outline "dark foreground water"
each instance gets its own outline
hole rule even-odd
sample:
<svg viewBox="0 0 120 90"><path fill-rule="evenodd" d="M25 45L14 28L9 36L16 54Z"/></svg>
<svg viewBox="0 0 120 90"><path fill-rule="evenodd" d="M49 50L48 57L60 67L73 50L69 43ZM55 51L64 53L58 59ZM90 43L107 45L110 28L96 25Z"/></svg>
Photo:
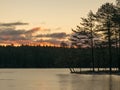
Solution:
<svg viewBox="0 0 120 90"><path fill-rule="evenodd" d="M70 74L68 69L0 69L0 90L120 90L120 76L114 75L86 75L74 74Z"/></svg>

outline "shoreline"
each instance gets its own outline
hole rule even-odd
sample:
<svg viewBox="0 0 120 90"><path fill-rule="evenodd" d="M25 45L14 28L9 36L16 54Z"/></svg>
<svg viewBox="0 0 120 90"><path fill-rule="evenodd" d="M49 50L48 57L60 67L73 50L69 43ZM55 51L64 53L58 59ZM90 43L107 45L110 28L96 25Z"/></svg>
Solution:
<svg viewBox="0 0 120 90"><path fill-rule="evenodd" d="M83 71L79 72L75 71L77 72L69 72L72 74L80 74L93 75L120 75L120 71L111 71L113 72L105 71L93 71L95 72L91 71Z"/></svg>

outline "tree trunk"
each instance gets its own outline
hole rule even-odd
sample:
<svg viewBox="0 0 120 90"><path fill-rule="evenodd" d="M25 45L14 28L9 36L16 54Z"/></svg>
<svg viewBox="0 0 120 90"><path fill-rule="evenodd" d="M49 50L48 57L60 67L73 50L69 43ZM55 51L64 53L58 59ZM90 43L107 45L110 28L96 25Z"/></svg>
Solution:
<svg viewBox="0 0 120 90"><path fill-rule="evenodd" d="M111 36L110 25L110 21L108 16L107 26L108 34L108 44L109 48L108 46L109 58L109 71L111 75L112 69L112 58L111 45Z"/></svg>
<svg viewBox="0 0 120 90"><path fill-rule="evenodd" d="M91 29L91 54L92 64L93 71L94 73L95 69L94 65L95 67L94 63L95 65L94 60L94 50L93 39L93 35L92 26Z"/></svg>
<svg viewBox="0 0 120 90"><path fill-rule="evenodd" d="M120 24L119 27L119 40L118 53L118 68L120 72Z"/></svg>

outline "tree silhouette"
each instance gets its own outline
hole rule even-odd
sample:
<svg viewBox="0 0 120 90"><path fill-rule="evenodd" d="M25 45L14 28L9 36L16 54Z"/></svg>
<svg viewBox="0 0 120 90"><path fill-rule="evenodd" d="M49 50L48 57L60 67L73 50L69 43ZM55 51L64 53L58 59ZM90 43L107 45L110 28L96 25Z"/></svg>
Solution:
<svg viewBox="0 0 120 90"><path fill-rule="evenodd" d="M116 0L116 7L115 7L117 11L116 14L115 12L112 18L113 21L116 27L115 26L116 34L116 47L118 48L116 48L118 60L118 67L120 72L120 0Z"/></svg>
<svg viewBox="0 0 120 90"><path fill-rule="evenodd" d="M113 5L112 3L106 3L102 5L101 6L97 11L96 14L92 14L94 13L91 11L89 13L87 17L88 18L82 18L81 17L82 21L79 26L77 26L76 30L72 29L73 32L70 39L73 46L77 47L78 48L83 48L90 47L91 49L91 57L93 70L94 72L94 67L98 66L98 71L100 66L102 67L109 67L110 74L112 71L112 67L118 67L119 67L120 70L120 11L119 5L120 1L118 0L117 5ZM97 56L99 52L99 56L104 56L102 60L102 58L99 60L95 59L95 52ZM106 57L102 52L106 52L107 58ZM100 65L101 61L103 62L101 63L105 65L102 66ZM116 58L118 57L118 60L116 62ZM107 64L108 62L109 59L109 65ZM113 58L114 56L114 61L112 60ZM119 63L119 65L117 66L117 63ZM96 53L95 51L96 49ZM117 57L115 57L116 55Z"/></svg>
<svg viewBox="0 0 120 90"><path fill-rule="evenodd" d="M82 23L80 23L80 26L77 26L76 30L73 30L72 28L73 34L70 40L72 41L72 44L77 46L78 47L90 47L91 49L91 55L92 65L93 71L95 71L94 66L95 66L94 63L94 39L96 35L94 31L95 29L95 16L91 10L88 14L87 18L80 18L82 19Z"/></svg>
<svg viewBox="0 0 120 90"><path fill-rule="evenodd" d="M102 5L98 10L96 14L97 14L97 16L100 26L101 24L102 29L98 31L104 32L103 33L103 34L105 38L104 37L105 41L107 38L108 46L109 50L108 48L109 54L109 64L110 74L112 70L112 53L111 49L112 47L112 43L113 29L112 30L113 25L112 18L114 14L115 12L116 14L116 10L113 4L109 3L106 3Z"/></svg>

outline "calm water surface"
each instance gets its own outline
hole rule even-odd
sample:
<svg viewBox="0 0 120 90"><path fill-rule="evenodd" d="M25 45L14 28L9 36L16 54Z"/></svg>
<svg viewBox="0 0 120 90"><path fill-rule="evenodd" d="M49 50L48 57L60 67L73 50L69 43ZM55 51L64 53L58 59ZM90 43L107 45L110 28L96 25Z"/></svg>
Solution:
<svg viewBox="0 0 120 90"><path fill-rule="evenodd" d="M120 76L114 75L84 75L74 74L70 74L68 69L0 69L0 90L120 90Z"/></svg>

